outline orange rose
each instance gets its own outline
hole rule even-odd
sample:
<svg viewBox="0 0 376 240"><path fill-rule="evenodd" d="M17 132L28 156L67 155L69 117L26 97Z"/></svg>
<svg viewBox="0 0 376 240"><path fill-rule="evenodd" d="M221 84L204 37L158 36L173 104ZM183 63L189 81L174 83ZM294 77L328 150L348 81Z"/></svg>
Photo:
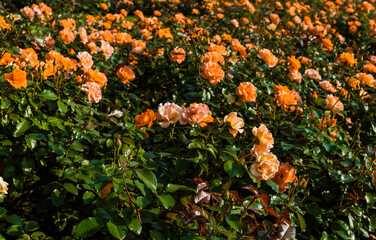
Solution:
<svg viewBox="0 0 376 240"><path fill-rule="evenodd" d="M186 53L183 48L176 47L175 49L170 52L170 56L172 61L175 62L179 63L178 64L182 63L185 59Z"/></svg>
<svg viewBox="0 0 376 240"><path fill-rule="evenodd" d="M189 107L184 109L179 120L179 123L183 125L187 124L188 123L191 125L200 124L206 118L210 116L211 114L207 105L202 103L198 103L200 104L194 104Z"/></svg>
<svg viewBox="0 0 376 240"><path fill-rule="evenodd" d="M274 182L277 184L280 192L284 192L287 190L288 186L286 186L287 183L296 181L296 179L297 179L295 175L296 171L295 168L288 163L284 163L282 164L281 164L278 171L272 180Z"/></svg>
<svg viewBox="0 0 376 240"><path fill-rule="evenodd" d="M347 80L347 84L351 87L356 90L359 90L360 88L360 81L352 77Z"/></svg>
<svg viewBox="0 0 376 240"><path fill-rule="evenodd" d="M84 45L85 44L88 42L88 38L86 30L84 27L80 27L78 31L80 36L81 41Z"/></svg>
<svg viewBox="0 0 376 240"><path fill-rule="evenodd" d="M101 40L103 41L101 41L101 45L100 49L102 52L102 54L107 58L105 59L109 59L113 53L114 52L114 48L106 41Z"/></svg>
<svg viewBox="0 0 376 240"><path fill-rule="evenodd" d="M52 60L47 60L44 64L43 79L46 79L51 76L55 76L57 71L57 67ZM61 62L62 64L62 59Z"/></svg>
<svg viewBox="0 0 376 240"><path fill-rule="evenodd" d="M302 76L300 72L297 70L291 70L288 75L288 77L291 81L295 81L299 83L301 83Z"/></svg>
<svg viewBox="0 0 376 240"><path fill-rule="evenodd" d="M69 44L74 41L75 37L74 33L68 29L66 28L65 28L59 32L60 36L60 37L62 40L64 44Z"/></svg>
<svg viewBox="0 0 376 240"><path fill-rule="evenodd" d="M82 90L86 92L87 94L88 100L91 105L93 102L98 103L102 97L101 89L99 85L95 82L87 82L87 83L83 85Z"/></svg>
<svg viewBox="0 0 376 240"><path fill-rule="evenodd" d="M87 77L87 82L93 82L98 83L98 84L100 87L101 88L106 85L107 85L107 79L106 75L102 73L97 70L88 69L87 73L86 71Z"/></svg>
<svg viewBox="0 0 376 240"><path fill-rule="evenodd" d="M272 135L265 125L263 124L261 124L259 128L253 127L252 131L253 135L257 137L259 141L260 145L264 145L268 147L269 149L272 148L272 147L274 143L274 139Z"/></svg>
<svg viewBox="0 0 376 240"><path fill-rule="evenodd" d="M264 180L269 180L273 178L278 171L280 163L275 155L271 153L263 153L258 156L257 161L257 162L252 165L250 169L250 172L255 176L257 181Z"/></svg>
<svg viewBox="0 0 376 240"><path fill-rule="evenodd" d="M117 72L118 77L119 77L123 84L126 84L135 79L135 74L131 68L127 67L122 67L118 69Z"/></svg>
<svg viewBox="0 0 376 240"><path fill-rule="evenodd" d="M355 65L357 62L357 61L354 57L354 55L350 53L345 52L343 53L339 56L338 60L344 63L348 63L351 67Z"/></svg>
<svg viewBox="0 0 376 240"><path fill-rule="evenodd" d="M332 51L333 49L333 45L330 39L322 39L321 41L324 46L324 47L328 49L328 51Z"/></svg>
<svg viewBox="0 0 376 240"><path fill-rule="evenodd" d="M224 64L224 57L220 54L216 52L207 52L206 54L205 52L204 58L204 62L214 62L218 63L219 62L220 64Z"/></svg>
<svg viewBox="0 0 376 240"><path fill-rule="evenodd" d="M153 121L156 120L157 116L157 114L155 114L153 110L149 109L146 110L146 111L135 117L136 125L135 129L140 129L144 126L146 126L149 128L151 128L153 124Z"/></svg>
<svg viewBox="0 0 376 240"><path fill-rule="evenodd" d="M103 10L107 10L108 9L108 5L105 3L101 3L100 6Z"/></svg>
<svg viewBox="0 0 376 240"><path fill-rule="evenodd" d="M9 82L11 85L17 89L22 87L25 88L29 85L27 85L26 75L27 77L27 72L24 71L19 69L14 69L11 75L7 73L5 74L4 75L5 80Z"/></svg>
<svg viewBox="0 0 376 240"><path fill-rule="evenodd" d="M289 66L288 67L290 71L296 70L300 69L301 65L299 60L294 57L296 56L291 56L293 57L287 57L287 61Z"/></svg>
<svg viewBox="0 0 376 240"><path fill-rule="evenodd" d="M29 7L25 7L21 9L20 8L21 13L26 17L27 17L32 21L33 21L35 14L34 10Z"/></svg>
<svg viewBox="0 0 376 240"><path fill-rule="evenodd" d="M307 77L315 80L319 80L320 81L322 79L321 76L317 70L313 69L306 69L304 73L304 77Z"/></svg>
<svg viewBox="0 0 376 240"><path fill-rule="evenodd" d="M208 47L208 51L211 52L216 52L222 55L227 55L227 51L225 47L221 45L212 45Z"/></svg>
<svg viewBox="0 0 376 240"><path fill-rule="evenodd" d="M366 63L366 64L363 68L364 71L369 72L376 73L376 66L374 64L370 63Z"/></svg>
<svg viewBox="0 0 376 240"><path fill-rule="evenodd" d="M79 64L80 68L81 66L85 72L93 66L93 62L92 57L88 52L84 51L85 52L80 52L77 54L77 58L80 60Z"/></svg>
<svg viewBox="0 0 376 240"><path fill-rule="evenodd" d="M278 58L274 55L272 53L269 49L263 49L261 50L260 50L257 56L261 59L264 60L267 65L271 68L272 68L278 64Z"/></svg>
<svg viewBox="0 0 376 240"><path fill-rule="evenodd" d="M241 97L242 97L243 102L255 102L257 97L256 88L251 82L243 82L241 83L240 83L236 91L236 94Z"/></svg>
<svg viewBox="0 0 376 240"><path fill-rule="evenodd" d="M287 86L277 85L276 85L274 89L275 93L276 94L275 99L277 103L277 106L284 106L284 107L286 111L288 110L292 111L296 109L299 109L294 106L290 106L293 105L302 104L302 100L298 92L289 90Z"/></svg>
<svg viewBox="0 0 376 240"><path fill-rule="evenodd" d="M0 61L0 66L3 65L8 66L12 64L15 60L12 56L12 55L7 52L5 52L1 58Z"/></svg>
<svg viewBox="0 0 376 240"><path fill-rule="evenodd" d="M200 68L202 72L201 75L201 77L207 80L212 84L215 85L219 83L224 77L224 72L220 65L218 63L212 62L206 62L202 64Z"/></svg>
<svg viewBox="0 0 376 240"><path fill-rule="evenodd" d="M2 31L4 29L11 30L11 27L10 26L2 16L0 16L0 25Z"/></svg>
<svg viewBox="0 0 376 240"><path fill-rule="evenodd" d="M116 42L120 44L130 43L132 40L132 36L130 34L121 32L122 33L117 33L115 34Z"/></svg>
<svg viewBox="0 0 376 240"><path fill-rule="evenodd" d="M46 48L48 49L52 49L53 48L55 44L55 40L51 37L50 36L46 36L45 39L44 43Z"/></svg>
<svg viewBox="0 0 376 240"><path fill-rule="evenodd" d="M270 151L270 150L267 145L255 144L254 143L253 149L252 147L251 151L254 155L254 156L258 157L260 154L265 153L269 153Z"/></svg>
<svg viewBox="0 0 376 240"><path fill-rule="evenodd" d="M170 103L168 102L164 104L160 103L160 104L158 108L157 119L160 121L159 124L162 128L166 128L169 127L170 124L174 124L179 120L181 115L183 111L184 110L174 103Z"/></svg>
<svg viewBox="0 0 376 240"><path fill-rule="evenodd" d="M238 117L237 116L237 112L231 112L231 113L224 117L224 122L230 124L230 128L229 130L231 134L235 137L236 137L237 133L243 133L244 129L242 129L244 126L244 121L242 118Z"/></svg>
<svg viewBox="0 0 376 240"><path fill-rule="evenodd" d="M358 73L356 76L359 81L364 84L365 84L370 87L375 87L376 85L376 81L373 76L374 75L363 73Z"/></svg>

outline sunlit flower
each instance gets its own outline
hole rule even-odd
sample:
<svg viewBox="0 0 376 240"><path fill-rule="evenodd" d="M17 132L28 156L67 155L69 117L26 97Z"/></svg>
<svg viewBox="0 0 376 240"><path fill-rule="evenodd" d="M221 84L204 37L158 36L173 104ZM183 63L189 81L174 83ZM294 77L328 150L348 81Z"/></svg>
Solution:
<svg viewBox="0 0 376 240"><path fill-rule="evenodd" d="M244 126L244 121L242 118L238 117L237 116L237 112L231 112L231 113L225 116L224 118L224 122L230 124L230 128L229 130L231 134L235 137L236 137L237 133L243 133L244 129L242 129Z"/></svg>
<svg viewBox="0 0 376 240"><path fill-rule="evenodd" d="M170 124L174 124L179 120L181 115L183 111L184 110L174 103L170 103L168 102L164 104L160 103L158 108L157 119L159 120L159 124L162 128L166 128L169 127Z"/></svg>
<svg viewBox="0 0 376 240"><path fill-rule="evenodd" d="M280 163L275 155L271 153L261 153L257 158L257 162L252 165L250 169L250 172L255 176L257 181L264 180L266 181L272 179L278 171Z"/></svg>
<svg viewBox="0 0 376 240"><path fill-rule="evenodd" d="M209 108L206 104L200 103L198 103L193 104L189 107L184 109L179 120L179 123L183 125L187 124L187 123L191 125L200 124L206 118L211 115Z"/></svg>
<svg viewBox="0 0 376 240"><path fill-rule="evenodd" d="M206 62L202 64L200 68L202 72L201 75L201 77L207 80L212 84L215 85L219 83L224 77L224 72L220 65L218 63L212 62Z"/></svg>
<svg viewBox="0 0 376 240"><path fill-rule="evenodd" d="M178 64L182 63L185 59L186 54L183 48L176 47L175 49L170 52L170 55L171 59L173 62L177 62Z"/></svg>
<svg viewBox="0 0 376 240"><path fill-rule="evenodd" d="M25 88L29 85L27 85L26 75L27 77L27 72L24 71L19 69L14 69L12 73L12 74L5 73L4 76L5 80L11 84L14 88L18 89L22 87Z"/></svg>
<svg viewBox="0 0 376 240"><path fill-rule="evenodd" d="M141 129L144 126L148 126L146 127L151 128L153 124L153 121L156 120L157 116L157 114L155 114L153 110L149 109L146 110L146 111L135 117L136 124L135 128L137 129Z"/></svg>
<svg viewBox="0 0 376 240"><path fill-rule="evenodd" d="M251 82L244 82L240 83L236 91L236 94L241 97L242 97L243 102L255 102L256 100L257 95L256 88Z"/></svg>
<svg viewBox="0 0 376 240"><path fill-rule="evenodd" d="M0 177L0 194L4 194L4 195L8 193L7 190L8 192L8 185L9 185L8 183L4 181L2 177Z"/></svg>
<svg viewBox="0 0 376 240"><path fill-rule="evenodd" d="M123 84L126 84L135 79L135 74L133 70L131 68L127 67L120 67L117 71L117 76L119 77Z"/></svg>
<svg viewBox="0 0 376 240"><path fill-rule="evenodd" d="M280 192L284 192L286 191L288 187L287 185L288 183L296 181L297 179L295 175L296 173L296 171L294 167L288 163L282 163L279 167L279 169L272 180L274 182L277 184Z"/></svg>
<svg viewBox="0 0 376 240"><path fill-rule="evenodd" d="M99 85L95 82L88 82L82 86L82 90L86 92L87 94L88 100L91 105L93 102L97 103L101 100L102 96L101 89Z"/></svg>

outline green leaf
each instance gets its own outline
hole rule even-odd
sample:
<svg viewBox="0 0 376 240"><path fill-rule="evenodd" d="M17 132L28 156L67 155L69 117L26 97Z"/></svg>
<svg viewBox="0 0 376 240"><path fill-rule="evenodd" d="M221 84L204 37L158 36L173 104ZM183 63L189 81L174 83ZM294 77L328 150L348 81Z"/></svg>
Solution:
<svg viewBox="0 0 376 240"><path fill-rule="evenodd" d="M336 145L331 143L325 142L323 144L324 147L328 152L333 154L334 152L335 154L336 146Z"/></svg>
<svg viewBox="0 0 376 240"><path fill-rule="evenodd" d="M34 221L28 221L25 225L25 230L26 232L30 232L35 231L39 229L39 225L38 222Z"/></svg>
<svg viewBox="0 0 376 240"><path fill-rule="evenodd" d="M331 225L331 229L341 237L345 239L349 239L350 236L349 231L349 226L343 221L341 220L337 220Z"/></svg>
<svg viewBox="0 0 376 240"><path fill-rule="evenodd" d="M142 230L142 226L139 221L135 218L132 218L130 222L129 220L128 223L127 223L130 230L135 233L139 235L140 234Z"/></svg>
<svg viewBox="0 0 376 240"><path fill-rule="evenodd" d="M230 215L226 217L226 221L230 226L232 228L236 230L236 231L240 231L242 226L241 222L239 217L234 215Z"/></svg>
<svg viewBox="0 0 376 240"><path fill-rule="evenodd" d="M282 140L281 145L282 149L285 151L287 151L295 147L294 146L294 145L287 143L283 141Z"/></svg>
<svg viewBox="0 0 376 240"><path fill-rule="evenodd" d="M61 206L64 202L65 198L65 192L61 192L57 189L56 189L52 192L51 196L51 200L53 204L57 207Z"/></svg>
<svg viewBox="0 0 376 240"><path fill-rule="evenodd" d="M238 163L234 161L226 161L224 164L224 169L227 174L232 178L236 176L242 175L243 174L243 170L241 165Z"/></svg>
<svg viewBox="0 0 376 240"><path fill-rule="evenodd" d="M25 138L27 145L31 150L35 148L37 143L37 139L33 138L30 134Z"/></svg>
<svg viewBox="0 0 376 240"><path fill-rule="evenodd" d="M127 226L125 225L115 224L110 221L108 222L107 223L107 227L111 235L117 239L124 239L127 233Z"/></svg>
<svg viewBox="0 0 376 240"><path fill-rule="evenodd" d="M6 231L6 234L13 236L17 236L23 233L23 229L22 226L18 225L13 225L9 227L8 227Z"/></svg>
<svg viewBox="0 0 376 240"><path fill-rule="evenodd" d="M376 199L375 194L368 192L367 191L365 198L368 205L373 205L376 201Z"/></svg>
<svg viewBox="0 0 376 240"><path fill-rule="evenodd" d="M175 201L173 197L169 194L167 193L161 193L163 194L158 194L157 196L161 201L163 205L166 209L168 209L174 206L175 205Z"/></svg>
<svg viewBox="0 0 376 240"><path fill-rule="evenodd" d="M90 191L86 191L83 195L83 204L88 204L90 203L95 199L97 195Z"/></svg>
<svg viewBox="0 0 376 240"><path fill-rule="evenodd" d="M173 184L169 183L166 187L166 191L171 193L175 192L179 190L184 190L195 191L194 189L183 185Z"/></svg>
<svg viewBox="0 0 376 240"><path fill-rule="evenodd" d="M31 236L32 239L35 240L46 239L46 235L42 232L38 231L39 232L34 232Z"/></svg>
<svg viewBox="0 0 376 240"><path fill-rule="evenodd" d="M1 99L1 103L0 107L1 109L5 109L9 107L11 103L11 101L6 97L5 97Z"/></svg>
<svg viewBox="0 0 376 240"><path fill-rule="evenodd" d="M148 188L152 190L153 193L156 193L157 187L157 180L154 174L151 170L147 169L136 169L135 171L138 177L145 183Z"/></svg>
<svg viewBox="0 0 376 240"><path fill-rule="evenodd" d="M302 231L303 232L304 232L306 228L306 224L304 219L302 215L298 213L297 213L299 224Z"/></svg>
<svg viewBox="0 0 376 240"><path fill-rule="evenodd" d="M102 222L100 218L96 217L90 217L81 221L78 225L74 232L74 237L77 238L87 238L93 235L101 228L102 224Z"/></svg>
<svg viewBox="0 0 376 240"><path fill-rule="evenodd" d="M11 214L13 215L8 215L3 217L7 222L15 225L21 225L23 223L22 219L15 214Z"/></svg>
<svg viewBox="0 0 376 240"><path fill-rule="evenodd" d="M31 125L30 121L27 120L23 118L22 117L21 122L20 122L16 125L16 129L13 134L14 137L18 137L22 136L24 132L28 130L31 126Z"/></svg>
<svg viewBox="0 0 376 240"><path fill-rule="evenodd" d="M78 191L76 187L71 183L64 183L63 187L69 192L77 196L78 195Z"/></svg>
<svg viewBox="0 0 376 240"><path fill-rule="evenodd" d="M57 100L58 98L58 97L53 91L49 90L43 90L39 95L39 97L49 100Z"/></svg>
<svg viewBox="0 0 376 240"><path fill-rule="evenodd" d="M59 101L57 103L59 111L63 113L66 113L67 111L67 107L63 102Z"/></svg>

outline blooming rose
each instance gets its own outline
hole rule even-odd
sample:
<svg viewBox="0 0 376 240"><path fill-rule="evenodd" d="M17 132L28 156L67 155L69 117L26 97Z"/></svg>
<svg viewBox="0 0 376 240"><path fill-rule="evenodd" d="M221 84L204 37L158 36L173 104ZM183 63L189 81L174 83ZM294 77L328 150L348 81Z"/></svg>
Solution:
<svg viewBox="0 0 376 240"><path fill-rule="evenodd" d="M356 76L359 81L364 84L365 84L370 87L376 87L376 81L373 76L372 74L360 73L359 72Z"/></svg>
<svg viewBox="0 0 376 240"><path fill-rule="evenodd" d="M27 17L32 21L33 21L35 14L34 10L29 7L25 7L20 10L23 15Z"/></svg>
<svg viewBox="0 0 376 240"><path fill-rule="evenodd" d="M255 102L257 97L256 88L251 82L243 82L241 83L240 83L236 91L236 94L241 97L242 97L243 102Z"/></svg>
<svg viewBox="0 0 376 240"><path fill-rule="evenodd" d="M332 51L333 49L333 44L330 39L322 39L322 41L321 39L322 43L324 46L328 51Z"/></svg>
<svg viewBox="0 0 376 240"><path fill-rule="evenodd" d="M102 40L101 43L101 47L100 49L105 57L107 58L105 59L109 59L114 51L114 48L107 42Z"/></svg>
<svg viewBox="0 0 376 240"><path fill-rule="evenodd" d="M189 107L184 109L179 120L179 123L183 125L184 125L188 123L193 126L195 124L199 124L207 117L211 115L209 108L206 104L200 103L198 104L194 104Z"/></svg>
<svg viewBox="0 0 376 240"><path fill-rule="evenodd" d="M90 69L86 72L87 76L87 82L93 82L98 83L98 84L100 87L101 88L106 85L107 85L107 78L105 74L98 71L99 70L94 70Z"/></svg>
<svg viewBox="0 0 376 240"><path fill-rule="evenodd" d="M270 150L267 145L258 144L254 144L253 149L252 147L251 151L257 158L260 154L265 153L269 153L270 151Z"/></svg>
<svg viewBox="0 0 376 240"><path fill-rule="evenodd" d="M321 76L317 70L313 69L306 69L304 73L304 77L307 77L315 80L319 80L320 81L322 79Z"/></svg>
<svg viewBox="0 0 376 240"><path fill-rule="evenodd" d="M80 61L78 65L83 68L83 69L85 72L93 66L93 62L92 57L89 52L83 51L85 52L79 52L77 55L77 57Z"/></svg>
<svg viewBox="0 0 376 240"><path fill-rule="evenodd" d="M224 64L224 57L220 54L216 52L207 52L206 54L205 52L204 58L204 62L214 62L218 63L219 62L220 64Z"/></svg>
<svg viewBox="0 0 376 240"><path fill-rule="evenodd" d="M244 129L241 128L244 127L244 121L242 118L238 117L237 116L237 112L231 112L231 113L224 117L224 121L226 124L226 122L230 124L230 128L229 130L231 134L235 137L236 137L237 133L243 133Z"/></svg>
<svg viewBox="0 0 376 240"><path fill-rule="evenodd" d="M184 110L174 103L170 103L168 102L164 104L160 103L160 104L158 107L157 119L160 121L159 124L162 128L166 128L169 127L170 124L174 124L179 120L181 115L183 111Z"/></svg>
<svg viewBox="0 0 376 240"><path fill-rule="evenodd" d="M94 82L87 82L87 83L83 85L82 90L86 92L87 94L88 100L90 104L94 102L97 103L101 100L102 96L101 89L98 83Z"/></svg>
<svg viewBox="0 0 376 240"><path fill-rule="evenodd" d="M290 182L294 182L297 179L295 175L296 171L295 168L288 163L284 163L282 164L281 164L278 171L272 180L274 182L277 184L278 184L279 191L282 192L286 191L288 187L285 185Z"/></svg>
<svg viewBox="0 0 376 240"><path fill-rule="evenodd" d="M359 90L360 86L360 81L356 79L353 77L352 77L347 80L347 84L351 87L356 90Z"/></svg>
<svg viewBox="0 0 376 240"><path fill-rule="evenodd" d="M337 110L342 111L344 110L344 106L342 102L340 101L338 97L334 96L331 94L330 93L327 97L325 102L327 107L334 110L332 111L335 113L337 113Z"/></svg>
<svg viewBox="0 0 376 240"><path fill-rule="evenodd" d="M278 61L278 58L274 55L272 53L269 49L264 49L260 50L257 56L261 59L264 60L267 65L271 68L272 68L277 65Z"/></svg>
<svg viewBox="0 0 376 240"><path fill-rule="evenodd" d="M88 42L88 38L86 30L84 27L80 27L78 30L80 37L82 43L85 44Z"/></svg>
<svg viewBox="0 0 376 240"><path fill-rule="evenodd" d="M127 67L121 67L117 70L117 74L120 79L124 85L135 79L135 74L131 68Z"/></svg>
<svg viewBox="0 0 376 240"><path fill-rule="evenodd" d="M202 64L200 68L202 72L201 75L201 77L207 80L212 84L215 85L219 83L224 77L224 72L220 65L218 63L212 62L206 62Z"/></svg>
<svg viewBox="0 0 376 240"><path fill-rule="evenodd" d="M146 127L151 128L153 124L153 121L156 120L157 116L157 114L155 114L153 110L149 109L147 109L147 110L139 115L138 114L135 118L136 123L136 127L134 128L139 129L143 127L144 126L148 126Z"/></svg>
<svg viewBox="0 0 376 240"><path fill-rule="evenodd" d="M275 155L271 153L263 153L258 156L257 161L257 162L252 165L250 169L250 172L256 177L257 181L262 180L269 180L273 178L278 171L280 163Z"/></svg>
<svg viewBox="0 0 376 240"><path fill-rule="evenodd" d="M12 74L5 73L4 76L5 80L9 82L11 85L17 89L22 87L26 88L28 86L27 84L26 75L27 77L27 72L24 71L19 69L14 69L12 73Z"/></svg>
<svg viewBox="0 0 376 240"><path fill-rule="evenodd" d="M216 52L222 55L227 55L227 51L225 47L226 46L218 45L212 45L208 47L208 51L211 52Z"/></svg>
<svg viewBox="0 0 376 240"><path fill-rule="evenodd" d="M46 48L48 49L52 49L54 46L55 42L54 38L50 36L46 36L45 39L44 43Z"/></svg>
<svg viewBox="0 0 376 240"><path fill-rule="evenodd" d="M263 124L261 124L259 128L253 127L252 131L253 135L257 137L259 141L260 145L264 145L268 147L269 149L272 148L272 147L274 143L274 139L272 135L265 125Z"/></svg>
<svg viewBox="0 0 376 240"><path fill-rule="evenodd" d="M320 87L327 91L329 91L333 93L337 92L337 90L329 81L325 80L326 81L322 81L319 83Z"/></svg>
<svg viewBox="0 0 376 240"><path fill-rule="evenodd" d="M343 53L339 56L338 60L344 63L348 63L351 67L355 65L357 62L357 61L354 57L354 55L350 53L345 52Z"/></svg>
<svg viewBox="0 0 376 240"><path fill-rule="evenodd" d="M0 194L7 194L8 188L7 186L9 185L8 183L4 181L2 177L0 177Z"/></svg>
<svg viewBox="0 0 376 240"><path fill-rule="evenodd" d="M186 53L183 48L176 47L175 49L170 52L170 55L171 59L173 62L177 62L178 64L182 63L185 59L185 57Z"/></svg>
<svg viewBox="0 0 376 240"><path fill-rule="evenodd" d="M302 76L300 72L297 70L291 70L288 75L288 77L291 81L295 81L299 83L301 83Z"/></svg>
<svg viewBox="0 0 376 240"><path fill-rule="evenodd" d="M59 32L60 36L60 37L62 40L64 44L69 44L74 41L75 37L74 33L68 29L66 28L65 28Z"/></svg>

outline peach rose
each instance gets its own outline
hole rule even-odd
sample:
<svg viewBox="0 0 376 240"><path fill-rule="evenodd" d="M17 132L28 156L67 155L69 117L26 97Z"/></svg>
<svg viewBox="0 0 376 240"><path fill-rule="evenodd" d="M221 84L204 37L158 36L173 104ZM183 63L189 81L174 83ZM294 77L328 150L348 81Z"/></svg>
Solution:
<svg viewBox="0 0 376 240"><path fill-rule="evenodd" d="M45 39L44 43L46 48L48 49L52 49L54 47L55 43L54 37L53 39L51 36L46 36Z"/></svg>
<svg viewBox="0 0 376 240"><path fill-rule="evenodd" d="M135 74L133 70L131 68L127 67L122 67L117 70L117 76L119 77L123 84L126 84L135 79Z"/></svg>
<svg viewBox="0 0 376 240"><path fill-rule="evenodd" d="M205 52L204 58L204 62L214 62L218 63L219 62L220 64L224 64L224 57L220 54L216 52L207 52L206 54Z"/></svg>
<svg viewBox="0 0 376 240"><path fill-rule="evenodd" d="M297 70L291 70L288 75L288 78L292 81L297 81L295 82L301 83L302 77L301 73Z"/></svg>
<svg viewBox="0 0 376 240"><path fill-rule="evenodd" d="M226 46L218 45L212 45L208 47L208 51L211 52L216 52L222 55L227 55L227 51L225 47Z"/></svg>
<svg viewBox="0 0 376 240"><path fill-rule="evenodd" d="M321 81L319 84L321 88L327 91L329 91L333 93L337 92L337 90L329 81L325 80L326 81Z"/></svg>
<svg viewBox="0 0 376 240"><path fill-rule="evenodd" d="M153 121L156 120L157 116L157 114L155 114L153 110L149 109L146 110L146 111L135 117L136 125L135 129L140 129L144 126L146 126L149 128L151 128L153 124Z"/></svg>
<svg viewBox="0 0 376 240"><path fill-rule="evenodd" d="M87 78L86 82L93 82L98 83L98 84L100 87L101 88L106 85L107 85L107 78L105 74L100 72L97 70L88 69L87 73L86 71Z"/></svg>
<svg viewBox="0 0 376 240"><path fill-rule="evenodd" d="M2 177L0 177L0 194L4 194L4 195L8 193L7 190L8 192L8 187L6 186L10 185L8 183L4 181Z"/></svg>
<svg viewBox="0 0 376 240"><path fill-rule="evenodd" d="M101 42L101 46L100 49L105 57L107 58L105 59L109 59L113 53L114 52L114 48L107 42L102 40Z"/></svg>
<svg viewBox="0 0 376 240"><path fill-rule="evenodd" d="M289 57L291 56L287 57L287 61L289 66L288 65L289 71L297 70L300 69L301 65L299 60L294 57L296 56L293 56Z"/></svg>
<svg viewBox="0 0 376 240"><path fill-rule="evenodd" d="M80 61L78 65L83 68L83 69L85 72L93 66L93 62L92 57L89 52L83 51L85 52L79 52L77 55L77 57Z"/></svg>
<svg viewBox="0 0 376 240"><path fill-rule="evenodd" d="M297 179L295 175L296 171L295 168L288 163L285 163L281 164L278 171L272 180L274 182L277 184L280 192L285 192L287 189L288 188L287 183L296 181L296 179Z"/></svg>
<svg viewBox="0 0 376 240"><path fill-rule="evenodd" d="M132 40L132 36L130 34L121 32L120 33L116 33L115 35L116 39L116 42L120 44L130 43Z"/></svg>
<svg viewBox="0 0 376 240"><path fill-rule="evenodd" d="M317 70L313 69L306 69L304 73L304 77L307 77L315 80L319 80L320 81L322 79L321 76Z"/></svg>
<svg viewBox="0 0 376 240"><path fill-rule="evenodd" d="M329 95L328 95L325 102L327 107L334 110L332 111L335 113L337 113L337 110L342 111L344 110L344 106L342 102L340 101L338 97L334 96L331 94Z"/></svg>
<svg viewBox="0 0 376 240"><path fill-rule="evenodd" d="M187 124L188 123L191 125L200 124L206 118L211 115L209 108L206 104L200 103L198 104L194 104L189 107L184 109L179 120L179 123L183 125Z"/></svg>
<svg viewBox="0 0 376 240"><path fill-rule="evenodd" d="M268 145L254 144L252 150L251 148L251 152L252 152L254 156L258 157L260 154L265 153L269 153L270 151L270 149L266 146Z"/></svg>
<svg viewBox="0 0 376 240"><path fill-rule="evenodd" d="M29 85L27 85L26 75L27 77L27 72L24 71L19 69L14 69L12 73L12 74L5 73L4 76L5 80L9 82L14 88L18 89L22 87L25 88Z"/></svg>
<svg viewBox="0 0 376 240"><path fill-rule="evenodd" d="M230 128L229 130L231 134L235 137L236 137L237 133L243 133L244 129L242 129L244 126L244 121L242 118L238 117L237 116L237 112L231 112L231 113L224 117L224 122L230 124Z"/></svg>
<svg viewBox="0 0 376 240"><path fill-rule="evenodd" d="M339 56L338 60L344 63L348 63L351 67L355 65L357 62L357 61L354 57L354 55L350 53L345 52L343 53Z"/></svg>
<svg viewBox="0 0 376 240"><path fill-rule="evenodd" d="M269 149L272 148L272 147L274 143L274 139L272 135L265 125L263 124L261 124L259 128L253 127L252 131L253 135L257 137L259 141L260 145L264 145L268 147Z"/></svg>
<svg viewBox="0 0 376 240"><path fill-rule="evenodd" d="M356 90L359 90L360 88L360 81L356 79L353 77L352 77L347 80L347 84L351 87Z"/></svg>
<svg viewBox="0 0 376 240"><path fill-rule="evenodd" d="M252 165L250 169L250 172L255 176L257 181L264 180L269 180L273 178L278 171L280 163L275 155L271 153L263 153L258 156L257 161L257 162Z"/></svg>
<svg viewBox="0 0 376 240"><path fill-rule="evenodd" d="M185 59L186 53L183 48L176 47L175 49L170 52L170 56L172 61L175 62L179 63L178 64L182 63Z"/></svg>
<svg viewBox="0 0 376 240"><path fill-rule="evenodd" d="M332 51L333 49L333 45L330 39L322 39L321 41L324 46L328 51Z"/></svg>
<svg viewBox="0 0 376 240"><path fill-rule="evenodd" d="M95 43L96 42L89 42L87 45L87 46L90 50L90 54L92 54L97 53L99 49Z"/></svg>
<svg viewBox="0 0 376 240"><path fill-rule="evenodd" d="M83 85L82 90L86 92L87 94L88 100L91 105L93 102L98 103L102 97L101 89L99 85L95 82L87 82L87 83Z"/></svg>
<svg viewBox="0 0 376 240"><path fill-rule="evenodd" d="M271 68L272 68L278 64L278 58L274 55L272 53L269 49L264 49L260 50L257 56L258 57L263 60L264 60L267 65Z"/></svg>
<svg viewBox="0 0 376 240"><path fill-rule="evenodd" d="M80 37L82 43L85 44L88 42L88 38L86 30L84 27L80 27L78 30Z"/></svg>
<svg viewBox="0 0 376 240"><path fill-rule="evenodd" d="M212 62L206 62L202 64L200 68L202 72L201 75L201 77L207 80L212 84L215 85L219 83L224 77L224 72L220 65L218 63Z"/></svg>
<svg viewBox="0 0 376 240"><path fill-rule="evenodd" d="M243 102L256 102L257 93L256 92L256 87L250 82L244 82L240 83L236 91L236 94L241 97L242 97Z"/></svg>
<svg viewBox="0 0 376 240"><path fill-rule="evenodd" d="M356 76L356 77L361 83L365 84L370 87L376 87L376 81L373 76L374 75L363 73L358 73Z"/></svg>
<svg viewBox="0 0 376 240"><path fill-rule="evenodd" d="M157 119L160 121L159 124L162 128L166 128L169 127L170 124L174 124L179 120L181 115L183 111L184 110L174 103L170 103L168 102L164 104L160 103L158 107Z"/></svg>

